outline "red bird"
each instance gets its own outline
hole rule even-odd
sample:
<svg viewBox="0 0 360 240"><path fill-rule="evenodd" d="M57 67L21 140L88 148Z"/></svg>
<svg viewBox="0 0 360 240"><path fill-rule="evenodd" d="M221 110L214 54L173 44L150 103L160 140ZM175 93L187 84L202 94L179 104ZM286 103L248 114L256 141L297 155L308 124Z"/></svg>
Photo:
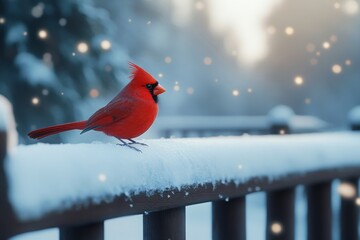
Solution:
<svg viewBox="0 0 360 240"><path fill-rule="evenodd" d="M140 67L133 63L129 63L132 72L130 76L131 80L129 84L123 88L121 92L104 107L95 112L88 120L68 123L48 127L29 132L28 136L35 139L39 139L62 132L72 130L82 130L81 134L91 130L100 131L110 136L116 137L122 142L121 146L126 146L141 152L140 150L130 145L135 144L146 145L132 140L148 130L154 121L158 112L158 95L162 94L166 90L150 74ZM123 139L129 140L129 143L125 142Z"/></svg>

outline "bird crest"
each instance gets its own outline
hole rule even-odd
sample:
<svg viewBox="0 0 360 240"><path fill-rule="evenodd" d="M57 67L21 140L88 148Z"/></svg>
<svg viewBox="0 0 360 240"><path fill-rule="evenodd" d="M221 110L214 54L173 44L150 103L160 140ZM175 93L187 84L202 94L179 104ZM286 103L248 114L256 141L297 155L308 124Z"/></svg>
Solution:
<svg viewBox="0 0 360 240"><path fill-rule="evenodd" d="M145 70L134 63L133 62L129 62L129 67L131 71L130 77L129 77L131 81L135 81L140 83L143 84L152 84L157 82L153 76L152 76L146 71Z"/></svg>

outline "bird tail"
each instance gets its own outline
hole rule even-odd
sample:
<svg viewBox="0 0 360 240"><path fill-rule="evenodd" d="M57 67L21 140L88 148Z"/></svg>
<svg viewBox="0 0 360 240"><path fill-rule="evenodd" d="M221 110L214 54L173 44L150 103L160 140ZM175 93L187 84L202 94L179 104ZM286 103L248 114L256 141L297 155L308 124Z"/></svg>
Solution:
<svg viewBox="0 0 360 240"><path fill-rule="evenodd" d="M28 134L29 137L35 139L39 139L52 135L60 133L65 131L74 130L82 130L85 128L86 122L87 121L80 121L78 122L74 122L57 125L39 129L37 130L32 131L29 133Z"/></svg>

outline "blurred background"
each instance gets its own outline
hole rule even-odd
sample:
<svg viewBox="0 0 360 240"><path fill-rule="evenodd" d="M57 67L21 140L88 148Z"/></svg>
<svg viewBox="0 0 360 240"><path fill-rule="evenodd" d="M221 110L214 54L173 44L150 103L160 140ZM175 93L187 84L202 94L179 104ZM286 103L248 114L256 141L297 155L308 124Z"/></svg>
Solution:
<svg viewBox="0 0 360 240"><path fill-rule="evenodd" d="M360 103L360 35L359 2L355 0L305 0L301 1L279 0L134 0L130 1L90 0L0 0L0 93L6 96L13 104L21 143L31 142L25 135L31 130L49 125L88 118L96 110L104 105L129 81L128 61L133 61L149 71L169 91L160 97L160 116L209 115L264 115L273 107L279 104L289 105L297 114L315 115L335 125L343 125L349 110ZM49 138L44 141L57 142L69 135L65 134Z"/></svg>
<svg viewBox="0 0 360 240"><path fill-rule="evenodd" d="M300 115L311 115L323 119L336 127L346 126L348 111L360 103L360 4L359 0L199 0L130 0L126 1L88 0L0 0L0 93L8 98L13 105L21 143L35 143L25 135L31 130L54 124L85 119L115 96L129 81L128 61L133 61L151 73L168 91L160 97L160 117L197 116L250 116L265 115L276 105L287 105ZM187 226L188 239L210 239L210 204L189 208ZM129 239L141 239L141 216L107 221L106 239L117 239L119 235ZM264 197L262 193L251 194L248 206L253 212L247 216L254 227L248 234L250 239L264 239L264 233L257 230L265 224ZM79 132L70 132L44 139L45 142L87 142L96 140L113 141L99 133L89 133L85 136L79 136ZM297 216L301 220L297 227L297 240L306 238L303 200L297 207ZM51 230L43 235L15 238L20 239L58 239L58 230ZM156 136L149 132L148 137ZM302 189L299 195L303 199Z"/></svg>

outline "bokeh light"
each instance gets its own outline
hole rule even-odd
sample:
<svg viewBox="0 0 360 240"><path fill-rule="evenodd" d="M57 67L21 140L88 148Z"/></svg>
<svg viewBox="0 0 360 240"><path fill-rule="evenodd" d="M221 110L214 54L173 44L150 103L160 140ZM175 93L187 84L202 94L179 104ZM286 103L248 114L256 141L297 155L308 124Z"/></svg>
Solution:
<svg viewBox="0 0 360 240"><path fill-rule="evenodd" d="M84 53L88 52L89 48L87 43L83 42L79 42L81 43L78 43L77 48L78 52L83 53Z"/></svg>
<svg viewBox="0 0 360 240"><path fill-rule="evenodd" d="M33 97L31 101L32 105L36 105L35 106L40 104L40 99L37 97Z"/></svg>
<svg viewBox="0 0 360 240"><path fill-rule="evenodd" d="M235 89L233 90L232 91L232 95L235 96L235 97L240 95L240 94L239 90Z"/></svg>
<svg viewBox="0 0 360 240"><path fill-rule="evenodd" d="M44 96L48 96L49 94L49 90L48 89L44 89L43 88L42 93Z"/></svg>
<svg viewBox="0 0 360 240"><path fill-rule="evenodd" d="M175 82L175 85L173 86L173 90L177 92L180 91L180 86L178 82Z"/></svg>
<svg viewBox="0 0 360 240"><path fill-rule="evenodd" d="M338 187L338 189L337 190L340 196L347 199L355 198L357 190L356 189L354 185L350 183L346 182L342 182Z"/></svg>
<svg viewBox="0 0 360 240"><path fill-rule="evenodd" d="M283 228L282 224L278 222L273 222L275 223L272 223L270 228L272 233L277 235L282 233L283 229Z"/></svg>
<svg viewBox="0 0 360 240"><path fill-rule="evenodd" d="M325 43L324 41L322 45L324 49L329 49L331 46L329 42L325 41Z"/></svg>
<svg viewBox="0 0 360 240"><path fill-rule="evenodd" d="M31 13L33 17L38 18L42 17L44 11L44 7L45 7L44 3L40 3L42 2L39 3L31 9Z"/></svg>
<svg viewBox="0 0 360 240"><path fill-rule="evenodd" d="M101 173L98 175L98 180L101 182L105 182L107 180L107 176L105 174Z"/></svg>
<svg viewBox="0 0 360 240"><path fill-rule="evenodd" d="M303 85L304 81L303 77L301 76L296 76L294 79L294 83L299 86L302 85Z"/></svg>
<svg viewBox="0 0 360 240"><path fill-rule="evenodd" d="M334 64L332 67L332 72L336 74L340 74L342 72L342 68L341 65L337 64Z"/></svg>
<svg viewBox="0 0 360 240"><path fill-rule="evenodd" d="M101 41L100 45L103 50L109 50L111 47L111 42L108 40L105 40Z"/></svg>
<svg viewBox="0 0 360 240"><path fill-rule="evenodd" d="M167 55L164 59L164 62L168 64L170 64L172 62L172 58L168 56Z"/></svg>
<svg viewBox="0 0 360 240"><path fill-rule="evenodd" d="M97 98L99 96L99 92L98 89L94 88L92 88L89 92L90 97L95 98Z"/></svg>
<svg viewBox="0 0 360 240"><path fill-rule="evenodd" d="M357 1L353 0L348 0L346 1L345 1L342 5L344 12L349 15L354 15L358 13L359 9L359 3Z"/></svg>
<svg viewBox="0 0 360 240"><path fill-rule="evenodd" d="M42 29L38 31L38 34L39 38L44 39L46 39L48 36L48 32L46 30Z"/></svg>
<svg viewBox="0 0 360 240"><path fill-rule="evenodd" d="M60 18L62 19L59 19L59 25L64 27L65 25L66 27L67 21L65 18Z"/></svg>
<svg viewBox="0 0 360 240"><path fill-rule="evenodd" d="M285 30L285 34L289 36L293 35L295 32L294 28L289 26L290 27L286 27Z"/></svg>

